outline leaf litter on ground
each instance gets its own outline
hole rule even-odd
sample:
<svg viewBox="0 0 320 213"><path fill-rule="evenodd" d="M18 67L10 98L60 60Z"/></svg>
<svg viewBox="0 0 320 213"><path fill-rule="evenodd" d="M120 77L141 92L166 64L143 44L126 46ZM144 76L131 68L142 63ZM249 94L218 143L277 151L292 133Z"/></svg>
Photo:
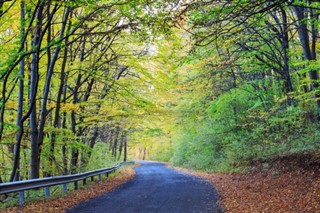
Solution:
<svg viewBox="0 0 320 213"><path fill-rule="evenodd" d="M200 176L212 184L218 191L220 195L220 203L226 213L251 213L255 212L278 213L294 213L298 212L309 213L320 213L320 152L308 153L293 154L285 156L277 156L269 160L258 160L250 164L251 172L244 174L224 174L193 171L180 169L194 175Z"/></svg>

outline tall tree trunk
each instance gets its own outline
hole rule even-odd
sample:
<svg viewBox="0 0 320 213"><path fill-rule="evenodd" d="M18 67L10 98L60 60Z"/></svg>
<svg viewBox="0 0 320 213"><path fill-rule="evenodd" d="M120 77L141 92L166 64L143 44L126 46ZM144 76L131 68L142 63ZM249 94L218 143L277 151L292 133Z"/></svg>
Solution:
<svg viewBox="0 0 320 213"><path fill-rule="evenodd" d="M54 116L53 127L57 129L60 128L61 128L60 121L60 117L61 101L65 86L66 81L65 80L66 76L65 75L65 69L66 67L68 50L67 45L65 48L63 60L61 67L60 79L60 83L58 91L57 96L56 106ZM54 153L56 140L56 133L54 130L51 135L50 143L49 156L49 168L53 168L53 164L55 161L55 157ZM53 174L53 172L52 171L47 175L52 176Z"/></svg>
<svg viewBox="0 0 320 213"><path fill-rule="evenodd" d="M31 144L30 168L30 179L39 178L40 162L40 156L38 140L38 134L36 102L36 96L38 88L39 74L39 62L40 58L39 54L40 50L42 33L43 11L44 6L42 3L38 8L36 17L37 21L35 29L34 39L33 40L32 47L36 50L32 55L31 71L30 76L29 102L30 108L32 107L29 119L30 119Z"/></svg>
<svg viewBox="0 0 320 213"><path fill-rule="evenodd" d="M311 61L317 60L316 58L315 45L317 38L316 33L317 35L317 31L316 28L317 24L315 21L311 26L313 30L312 31L312 47L310 47L310 42L309 31L308 26L306 21L307 15L306 17L307 8L303 6L293 6L294 11L296 15L298 26L298 33L300 42L304 52L304 56L306 60ZM311 81L310 89L311 91L315 90L319 88L319 84L318 81L319 79L318 70L312 70L308 73L312 83ZM320 107L320 95L318 91L315 95L317 106L319 109Z"/></svg>
<svg viewBox="0 0 320 213"><path fill-rule="evenodd" d="M78 148L74 147L73 147L71 151L71 156L70 169L72 174L76 173L77 172L78 160L79 152ZM78 101L78 91L81 80L82 76L79 72L77 79L77 81L75 89L73 96L73 104L76 104ZM71 116L71 129L73 133L77 138L78 136L76 129L76 112L73 110L72 109Z"/></svg>
<svg viewBox="0 0 320 213"><path fill-rule="evenodd" d="M44 133L44 129L47 113L47 107L48 97L50 89L51 81L55 66L57 60L61 49L61 46L62 42L60 42L57 46L55 50L54 54L50 62L49 69L48 67L47 73L42 99L41 107L40 120L39 125L38 142L40 146L43 144ZM62 22L61 29L59 37L60 40L62 40L64 36L68 18L72 8L68 7L67 8L63 17Z"/></svg>
<svg viewBox="0 0 320 213"><path fill-rule="evenodd" d="M35 101L31 101L33 102L29 102L29 107L28 111L18 122L19 131L18 132L16 138L16 144L14 148L14 157L12 171L10 177L10 182L14 181L15 177L19 176L17 175L18 171L20 162L20 148L22 139L24 132L23 126L24 122L28 119L31 114L32 109L33 111L33 106L36 104ZM34 10L30 16L30 20L29 27L31 27L37 15L40 3L40 1L38 1L36 6ZM28 34L31 31L26 31L25 35L23 37L20 42L20 46L19 51L20 52L24 50L24 43L26 42ZM21 1L21 5L20 10L25 10L23 11L19 11L24 13L26 14L21 14L21 16L26 16L24 15L29 13L27 13L25 1ZM33 94L34 98L33 96L32 98L30 94L28 94L29 99L35 100L36 98L36 93ZM30 78L29 76L29 81L28 85L30 85ZM24 173L28 174L27 169ZM37 52L40 51L38 47ZM30 68L30 74L31 72L31 66ZM29 91L30 93L30 88Z"/></svg>
<svg viewBox="0 0 320 213"><path fill-rule="evenodd" d="M70 165L71 173L75 173L77 171L79 154L79 149L75 147L73 147L71 151L71 160ZM80 127L77 131L76 128L77 123L76 120L76 112L73 110L71 113L71 124L72 130L78 141L79 139L79 137L82 131ZM82 76L81 71L79 71L76 83L74 90L73 99L73 104L75 104L79 102L78 93L79 88L80 90ZM85 53L86 40L84 37L80 44L81 46L81 51L79 59L81 63L84 59ZM81 121L81 116L80 119Z"/></svg>
<svg viewBox="0 0 320 213"><path fill-rule="evenodd" d="M16 124L21 130L23 127L19 125L23 125L24 124L19 122L22 120L23 113L23 109L24 89L24 81L25 65L25 61L23 58L20 62L20 68L19 75L20 77L19 82L18 101L17 116L16 120ZM25 2L26 1L22 0L20 4L20 33L21 37L23 37L25 33ZM18 152L16 157L18 162L16 172L14 175L14 181L20 180L19 179L19 173L20 157L20 143L16 145L19 146L19 148L17 148L17 152ZM21 49L24 49L24 41L21 41L20 46ZM16 136L16 141L19 141L19 133L17 133Z"/></svg>
<svg viewBox="0 0 320 213"><path fill-rule="evenodd" d="M289 31L287 19L287 15L285 10L281 8L282 24L281 41L283 54L282 57L283 57L282 60L284 65L283 68L283 73L285 84L285 91L287 98L287 103L289 106L293 104L293 98L291 95L291 94L293 91L293 87L291 78L290 74L289 61L288 53L289 45L289 36L288 31Z"/></svg>
<svg viewBox="0 0 320 213"><path fill-rule="evenodd" d="M67 62L68 50L67 44L64 48L64 54L62 63L61 67L60 80L59 90L58 91L55 111L53 124L54 128L59 128L60 115L61 101L63 90L65 86L65 71ZM43 140L44 131L44 125L46 114L47 109L46 108L46 103L48 94L46 95L45 94L49 92L49 86L53 73L55 62L57 61L59 52L60 52L60 43L56 48L55 52L48 69L47 76L46 85L45 87L44 97L46 96L46 101L43 98L42 107L43 112L42 116L43 120L43 126L38 127L40 128L40 129L39 140ZM49 158L49 168L53 168L53 164L55 160L54 152L55 148L56 137L56 133L57 132L53 131L51 137L50 143ZM65 27L66 26L68 17L71 12L69 7L68 7L63 18L62 23L60 34L60 39L62 39L64 35ZM54 174L51 170L48 175L50 176ZM66 38L65 44L69 43L68 42L68 38ZM71 26L71 22L68 27L69 30ZM42 136L40 136L41 133Z"/></svg>
<svg viewBox="0 0 320 213"><path fill-rule="evenodd" d="M67 154L66 141L64 140L62 147L62 155L63 167L64 175L68 174L68 159ZM63 112L62 117L62 127L63 129L67 129L67 123L66 125L67 119L67 113L65 112ZM65 76L65 82L63 87L63 91L64 103L66 102L66 88L67 80L67 76Z"/></svg>

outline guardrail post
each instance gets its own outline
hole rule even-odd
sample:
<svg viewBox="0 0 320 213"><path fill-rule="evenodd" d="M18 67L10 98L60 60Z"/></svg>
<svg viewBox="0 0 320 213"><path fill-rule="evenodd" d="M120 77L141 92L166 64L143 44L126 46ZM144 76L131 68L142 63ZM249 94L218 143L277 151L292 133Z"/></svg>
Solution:
<svg viewBox="0 0 320 213"><path fill-rule="evenodd" d="M63 192L66 193L67 193L67 184L65 182L63 185Z"/></svg>
<svg viewBox="0 0 320 213"><path fill-rule="evenodd" d="M75 190L79 189L78 188L78 182L76 181L75 180L74 185Z"/></svg>
<svg viewBox="0 0 320 213"><path fill-rule="evenodd" d="M106 178L108 178L109 174L107 171L105 174Z"/></svg>
<svg viewBox="0 0 320 213"><path fill-rule="evenodd" d="M50 197L50 190L48 186L46 187L45 188L45 195L47 198Z"/></svg>
<svg viewBox="0 0 320 213"><path fill-rule="evenodd" d="M94 181L94 176L91 176L91 181Z"/></svg>
<svg viewBox="0 0 320 213"><path fill-rule="evenodd" d="M20 201L20 206L23 206L25 201L24 191L20 191L19 193Z"/></svg>
<svg viewBox="0 0 320 213"><path fill-rule="evenodd" d="M101 181L102 177L101 179L101 174L98 174L99 181Z"/></svg>
<svg viewBox="0 0 320 213"><path fill-rule="evenodd" d="M83 181L83 185L86 185L86 178L84 178Z"/></svg>

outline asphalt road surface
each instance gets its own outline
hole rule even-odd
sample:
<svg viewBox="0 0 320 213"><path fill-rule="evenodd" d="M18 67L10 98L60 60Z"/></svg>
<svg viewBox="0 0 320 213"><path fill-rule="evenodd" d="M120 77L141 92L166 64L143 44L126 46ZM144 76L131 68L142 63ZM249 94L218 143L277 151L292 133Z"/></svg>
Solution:
<svg viewBox="0 0 320 213"><path fill-rule="evenodd" d="M119 213L210 213L221 213L222 211L217 203L218 199L218 194L209 184L196 177L183 173L167 167L164 164L152 162L139 162L141 166L135 168L136 175L133 179L122 185L113 191L80 204L67 212L72 213L92 213L96 212Z"/></svg>

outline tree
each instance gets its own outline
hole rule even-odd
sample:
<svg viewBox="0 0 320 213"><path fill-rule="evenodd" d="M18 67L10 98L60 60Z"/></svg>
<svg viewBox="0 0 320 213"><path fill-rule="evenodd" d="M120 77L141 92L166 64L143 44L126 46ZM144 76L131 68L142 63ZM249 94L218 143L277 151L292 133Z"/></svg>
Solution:
<svg viewBox="0 0 320 213"><path fill-rule="evenodd" d="M297 27L299 36L299 40L303 49L304 59L308 61L317 61L316 50L316 45L318 37L318 31L319 25L318 23L319 19L319 15L318 11L320 10L320 4L313 4L312 1L307 0L305 1L297 1L297 5L293 4L293 9L295 13L297 22ZM311 91L315 91L315 96L318 108L320 108L320 102L319 85L318 81L319 79L319 75L318 70L311 69L307 72L309 73L309 77L311 81L310 88Z"/></svg>

